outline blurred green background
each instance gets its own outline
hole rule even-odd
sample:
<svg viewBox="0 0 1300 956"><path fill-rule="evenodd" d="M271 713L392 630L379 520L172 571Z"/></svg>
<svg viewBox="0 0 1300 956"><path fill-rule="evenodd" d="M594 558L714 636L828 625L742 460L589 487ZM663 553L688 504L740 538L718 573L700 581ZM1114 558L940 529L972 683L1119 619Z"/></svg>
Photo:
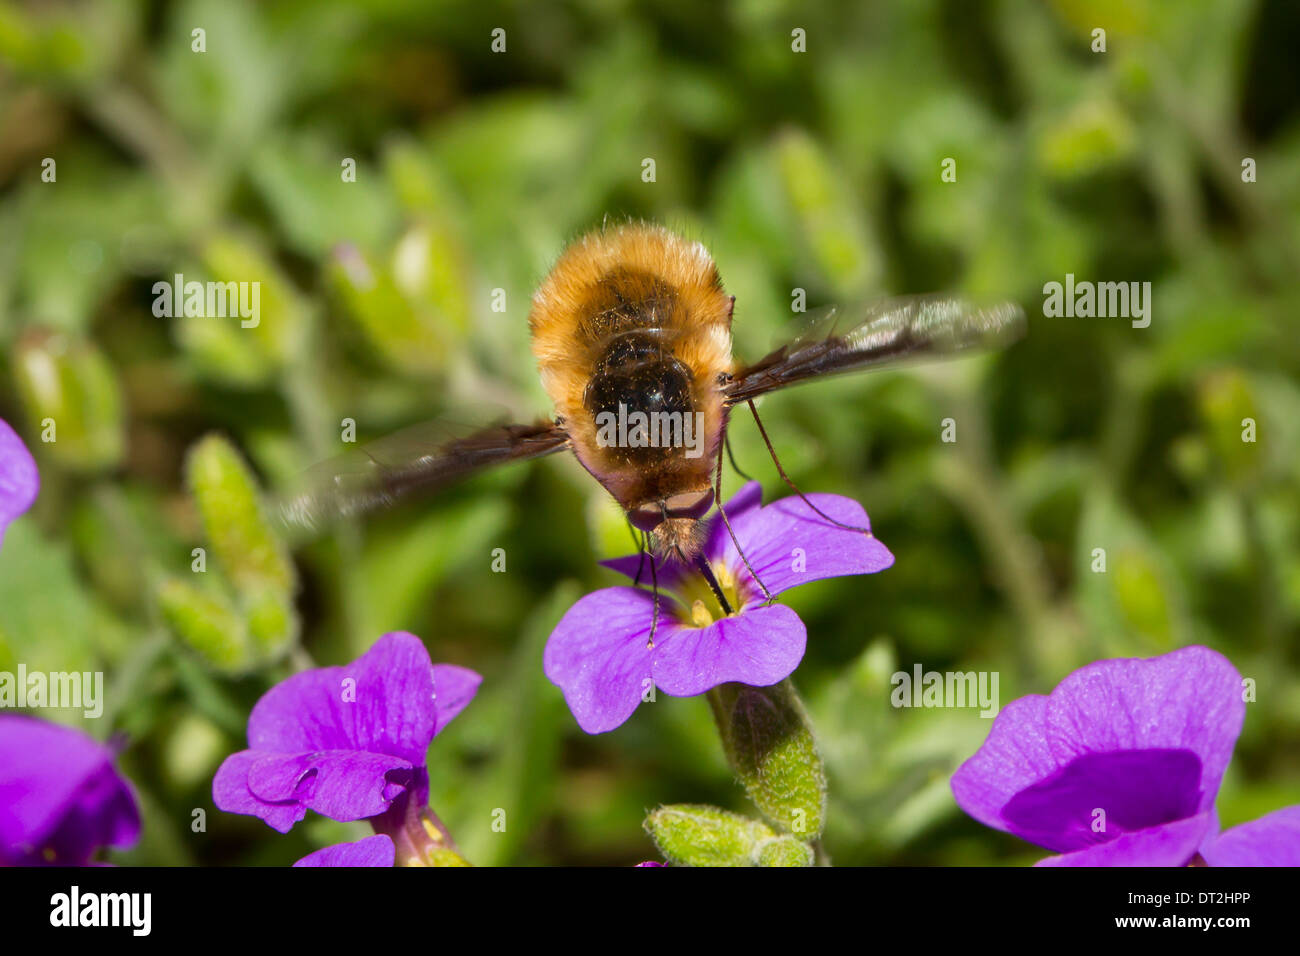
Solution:
<svg viewBox="0 0 1300 956"><path fill-rule="evenodd" d="M999 356L819 383L767 399L764 422L801 488L857 497L898 562L884 574L812 584L787 596L809 627L809 652L795 676L819 730L832 781L826 847L836 864L1025 864L1044 854L972 822L955 808L946 781L990 727L974 710L893 710L888 699L894 670L998 670L1003 704L1102 656L1153 655L1193 642L1218 648L1259 685L1218 806L1225 827L1300 801L1300 122L1300 15L1290 0L781 2L300 2L104 0L0 5L0 412L22 432L42 466L43 494L0 551L0 669L105 669L110 700L99 722L42 713L124 741L121 765L141 793L146 835L123 864L287 864L315 847L368 832L312 816L289 835L211 809L210 779L221 758L241 746L250 705L296 665L348 662L393 628L421 634L436 660L472 666L486 677L478 699L431 748L432 804L476 864L628 864L655 856L640 822L660 802L709 802L751 813L725 764L705 700L662 698L607 736L583 735L540 668L549 629L582 592L616 582L595 561L628 551L630 540L616 508L569 457L513 467L297 547L293 564L233 518L205 516L186 483L186 454L211 432L189 480L201 492L235 446L268 491L340 449L340 421L354 418L361 441L426 418L481 407L529 419L550 413L527 346L529 294L567 240L610 216L659 220L707 243L735 297L736 353L753 358L799 327L791 290L816 305L937 289L1019 301L1031 318L1027 339ZM262 282L262 323L154 317L152 284L190 278ZM1152 282L1153 320L1043 317L1043 283L1077 279ZM749 420L736 417L736 456L774 498L785 494ZM191 548L208 547L208 574L190 574ZM193 809L208 808L207 832L191 832ZM507 573L491 572L492 549L506 549ZM943 158L956 159L957 182L940 181ZM40 442L44 418L58 422L57 442ZM956 443L938 439L946 417L957 421ZM1093 548L1106 549L1107 572L1092 572ZM1256 420L1257 442L1241 441L1243 418Z"/></svg>

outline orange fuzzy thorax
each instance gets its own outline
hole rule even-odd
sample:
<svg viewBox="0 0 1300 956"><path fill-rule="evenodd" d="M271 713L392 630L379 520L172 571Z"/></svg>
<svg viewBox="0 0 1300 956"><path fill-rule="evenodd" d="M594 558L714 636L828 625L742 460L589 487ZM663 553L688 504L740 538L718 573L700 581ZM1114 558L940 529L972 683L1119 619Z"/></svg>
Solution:
<svg viewBox="0 0 1300 956"><path fill-rule="evenodd" d="M569 245L534 295L530 319L533 353L537 360L542 383L564 423L580 461L609 489L625 508L633 506L641 496L652 497L690 487L707 486L707 470L716 457L725 413L718 378L731 370L731 298L724 293L715 264L705 248L656 225L630 224L593 231ZM629 328L647 331L690 372L693 408L703 413L708 444L702 459L689 460L671 454L648 469L643 461L638 467L617 449L597 447L595 422L584 398L612 335Z"/></svg>

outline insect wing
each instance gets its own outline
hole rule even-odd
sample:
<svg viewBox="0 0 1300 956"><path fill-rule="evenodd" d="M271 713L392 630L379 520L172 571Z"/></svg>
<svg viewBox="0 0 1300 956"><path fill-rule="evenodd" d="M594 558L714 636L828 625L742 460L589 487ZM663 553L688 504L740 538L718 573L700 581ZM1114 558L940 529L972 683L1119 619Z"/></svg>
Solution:
<svg viewBox="0 0 1300 956"><path fill-rule="evenodd" d="M433 492L495 465L544 456L566 447L567 433L554 422L542 421L532 424L500 424L457 436L445 422L430 422L408 428L310 468L300 477L299 490L280 499L278 515L289 528L315 531L332 521L383 507L412 492Z"/></svg>
<svg viewBox="0 0 1300 956"><path fill-rule="evenodd" d="M1014 304L977 305L956 296L913 296L884 300L871 306L856 320L847 312L832 309L818 317L800 337L736 373L725 390L727 404L737 404L774 390L823 376L988 348L1003 346L1023 334L1025 314Z"/></svg>

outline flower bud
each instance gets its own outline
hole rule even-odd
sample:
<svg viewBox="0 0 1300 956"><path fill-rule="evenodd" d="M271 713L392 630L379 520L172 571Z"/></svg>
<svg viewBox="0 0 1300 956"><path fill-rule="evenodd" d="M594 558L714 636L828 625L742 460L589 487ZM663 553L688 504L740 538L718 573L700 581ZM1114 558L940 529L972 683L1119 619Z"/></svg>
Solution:
<svg viewBox="0 0 1300 956"><path fill-rule="evenodd" d="M710 692L709 696L730 765L762 813L780 830L811 842L823 832L826 803L826 772L804 707L788 680L769 687L755 687L734 683L724 684Z"/></svg>
<svg viewBox="0 0 1300 956"><path fill-rule="evenodd" d="M254 476L237 451L225 438L209 434L192 448L186 464L187 483L199 509L205 534L218 560L237 590L253 593L269 585L285 598L293 594L296 583L294 571L283 546L268 521Z"/></svg>
<svg viewBox="0 0 1300 956"><path fill-rule="evenodd" d="M777 835L765 824L709 805L679 804L663 806L649 814L644 825L662 855L674 864L693 866L751 866L757 863L760 845L770 842Z"/></svg>
<svg viewBox="0 0 1300 956"><path fill-rule="evenodd" d="M246 589L240 596L253 649L260 660L265 661L275 660L298 640L299 622L290 596L278 588L268 584L258 584Z"/></svg>
<svg viewBox="0 0 1300 956"><path fill-rule="evenodd" d="M792 836L781 835L762 841L756 849L757 865L772 867L803 867L812 866L814 861L814 851L810 845Z"/></svg>
<svg viewBox="0 0 1300 956"><path fill-rule="evenodd" d="M166 578L157 590L158 605L163 618L173 632L212 668L228 673L240 672L248 668L252 660L245 624L236 611L220 598L177 578Z"/></svg>
<svg viewBox="0 0 1300 956"><path fill-rule="evenodd" d="M125 450L125 427L121 389L111 366L92 341L37 329L23 336L14 352L14 376L34 433L38 434L51 457L68 468L90 472L113 467L121 463Z"/></svg>

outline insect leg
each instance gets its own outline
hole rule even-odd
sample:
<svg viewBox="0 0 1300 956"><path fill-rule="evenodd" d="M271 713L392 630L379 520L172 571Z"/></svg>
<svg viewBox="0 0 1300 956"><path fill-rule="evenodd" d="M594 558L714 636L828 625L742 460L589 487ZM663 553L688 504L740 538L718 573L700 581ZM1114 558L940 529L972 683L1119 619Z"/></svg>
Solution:
<svg viewBox="0 0 1300 956"><path fill-rule="evenodd" d="M834 525L847 530L870 534L869 528L849 525L832 518L816 507L800 490L785 472L770 441L752 400L747 402L765 444L781 478L808 507L817 514Z"/></svg>
<svg viewBox="0 0 1300 956"><path fill-rule="evenodd" d="M722 456L719 454L715 477L714 496L716 505L726 527L731 540L751 577L758 585L767 601L771 602L775 598L766 587L751 566L731 526L722 503L721 485L722 477Z"/></svg>
<svg viewBox="0 0 1300 956"><path fill-rule="evenodd" d="M634 543L637 547L640 555L637 572L634 579L634 586L639 586L645 563L648 547L646 537L643 532L639 537L636 528L635 530L629 521L628 526L629 530L633 537Z"/></svg>
<svg viewBox="0 0 1300 956"><path fill-rule="evenodd" d="M659 617L660 607L660 599L657 578L657 573L656 562L652 554L650 558L650 566L652 579L653 599L652 625L646 648L650 649L654 647L654 638L657 631L657 625Z"/></svg>
<svg viewBox="0 0 1300 956"><path fill-rule="evenodd" d="M730 615L734 613L727 600L708 562L702 554L697 554L695 560L698 568L706 579L725 614Z"/></svg>

